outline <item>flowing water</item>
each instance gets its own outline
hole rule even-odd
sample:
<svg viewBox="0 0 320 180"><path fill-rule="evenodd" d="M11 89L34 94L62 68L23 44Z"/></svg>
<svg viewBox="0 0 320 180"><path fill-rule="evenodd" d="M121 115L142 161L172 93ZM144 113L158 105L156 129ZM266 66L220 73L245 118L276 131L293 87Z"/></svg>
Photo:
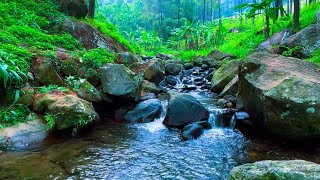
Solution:
<svg viewBox="0 0 320 180"><path fill-rule="evenodd" d="M164 110L160 118L151 123L144 124L126 125L114 123L110 120L94 129L80 138L66 139L56 138L52 137L43 142L21 151L0 153L0 179L227 179L229 173L232 168L240 164L250 161L254 161L271 157L271 159L293 159L299 157L306 159L312 159L318 161L310 152L307 156L305 152L293 154L281 149L277 146L269 147L270 143L263 142L263 143L250 141L246 138L238 131L231 128L223 128L219 127L219 115L223 110L216 108L212 103L212 99L198 94L193 94L211 111L210 120L214 128L206 131L199 139L190 141L182 141L178 130L169 130L161 124L166 112ZM164 100L163 104L164 108L168 104ZM254 146L253 150L250 150L250 146Z"/></svg>

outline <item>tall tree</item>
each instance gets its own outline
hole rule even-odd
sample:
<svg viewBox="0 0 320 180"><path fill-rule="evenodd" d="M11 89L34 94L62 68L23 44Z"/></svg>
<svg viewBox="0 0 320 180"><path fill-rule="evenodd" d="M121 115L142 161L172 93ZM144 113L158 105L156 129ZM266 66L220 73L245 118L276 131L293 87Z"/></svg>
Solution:
<svg viewBox="0 0 320 180"><path fill-rule="evenodd" d="M295 30L299 30L300 28L300 20L299 22L300 14L300 1L298 0L294 0L294 9L293 22L293 26Z"/></svg>
<svg viewBox="0 0 320 180"><path fill-rule="evenodd" d="M92 18L94 18L95 10L95 0L90 0L89 3L89 14L88 14L90 18L94 19Z"/></svg>

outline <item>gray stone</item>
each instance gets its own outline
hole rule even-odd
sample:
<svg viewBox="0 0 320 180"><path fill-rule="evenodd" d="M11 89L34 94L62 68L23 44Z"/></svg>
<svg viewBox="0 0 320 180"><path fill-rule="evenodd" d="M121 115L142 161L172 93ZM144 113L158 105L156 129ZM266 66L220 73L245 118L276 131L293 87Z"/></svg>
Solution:
<svg viewBox="0 0 320 180"><path fill-rule="evenodd" d="M239 76L239 85L238 104L242 106L242 110L248 112L254 124L261 129L265 130L273 135L292 140L316 139L320 139L320 74L317 65L293 58L287 58L280 55L265 53L253 53L244 60Z"/></svg>
<svg viewBox="0 0 320 180"><path fill-rule="evenodd" d="M268 161L262 161L250 164L243 165L233 168L230 173L229 180L250 180L257 179L270 180L274 179L307 180L320 180L320 165L310 162L302 160L275 161L266 160Z"/></svg>
<svg viewBox="0 0 320 180"><path fill-rule="evenodd" d="M143 101L138 104L137 105L133 110L128 112L124 117L124 121L128 123L148 123L153 121L160 116L162 108L161 103L161 101L157 99L148 99L150 100Z"/></svg>
<svg viewBox="0 0 320 180"><path fill-rule="evenodd" d="M186 94L172 94L170 99L169 101L167 114L163 122L166 126L173 127L181 128L187 124L194 122L203 121L207 121L209 117L209 113L208 111L197 99L190 95Z"/></svg>
<svg viewBox="0 0 320 180"><path fill-rule="evenodd" d="M131 98L137 101L140 97L142 82L143 82L143 78L138 75L137 75L130 70L128 68L121 64L106 64L101 70L102 75L101 76L101 81L103 89L103 92L112 95L117 96L121 96L127 98Z"/></svg>

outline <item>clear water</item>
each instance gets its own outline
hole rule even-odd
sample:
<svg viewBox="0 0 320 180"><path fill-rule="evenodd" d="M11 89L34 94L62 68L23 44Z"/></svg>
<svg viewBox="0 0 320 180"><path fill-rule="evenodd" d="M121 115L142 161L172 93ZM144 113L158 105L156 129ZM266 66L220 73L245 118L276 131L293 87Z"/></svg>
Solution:
<svg viewBox="0 0 320 180"><path fill-rule="evenodd" d="M223 128L215 127L211 130L207 130L199 139L190 141L182 141L178 130L170 130L162 125L162 120L166 112L164 110L162 117L151 123L146 124L126 125L114 123L110 120L102 125L94 129L80 138L69 139L51 138L26 150L11 152L0 153L0 179L227 179L228 174L233 167L248 161L255 161L269 157L280 159L291 159L299 156L304 153L298 153L284 157L283 154L288 154L275 146L273 147L264 142L254 144L255 149L251 150L247 148L253 145L239 131L229 128ZM213 124L217 123L215 117L214 113L219 114L220 110L209 103L208 99L201 96L195 95L210 111L213 114L211 120ZM260 144L266 144L266 146L257 146ZM166 107L166 101L162 103ZM309 155L305 158L309 159Z"/></svg>

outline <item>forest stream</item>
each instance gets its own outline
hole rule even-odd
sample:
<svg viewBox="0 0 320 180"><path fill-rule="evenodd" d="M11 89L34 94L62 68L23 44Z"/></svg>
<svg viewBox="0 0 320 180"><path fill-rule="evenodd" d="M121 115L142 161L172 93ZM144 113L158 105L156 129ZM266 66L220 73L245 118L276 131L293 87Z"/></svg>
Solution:
<svg viewBox="0 0 320 180"><path fill-rule="evenodd" d="M267 159L303 159L319 163L320 159L316 150L311 150L288 147L282 145L254 139L248 139L236 129L219 127L219 114L222 110L213 105L209 94L192 92L192 94L211 112L209 121L214 128L206 131L199 139L188 141L182 141L179 135L179 131L167 129L162 123L166 110L162 111L161 117L150 123L129 125L120 124L109 121L94 128L80 138L58 138L50 135L45 141L33 145L26 149L13 152L1 152L0 157L0 179L227 179L228 174L233 167L244 163ZM162 106L167 107L167 101L162 101Z"/></svg>

